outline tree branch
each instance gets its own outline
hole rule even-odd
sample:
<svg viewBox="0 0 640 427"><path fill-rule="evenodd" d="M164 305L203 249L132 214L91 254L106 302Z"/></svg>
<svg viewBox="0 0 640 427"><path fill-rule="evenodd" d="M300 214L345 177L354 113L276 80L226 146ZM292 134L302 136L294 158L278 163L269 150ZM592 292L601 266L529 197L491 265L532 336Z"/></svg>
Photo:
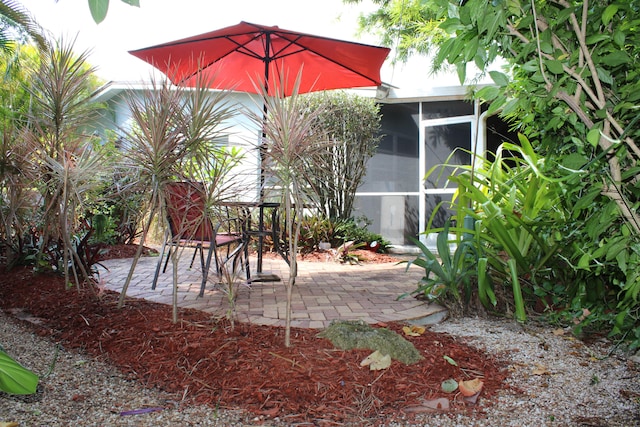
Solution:
<svg viewBox="0 0 640 427"><path fill-rule="evenodd" d="M560 100L564 101L570 107L572 111L578 115L581 120L589 129L593 127L594 124L590 117L584 112L576 100L570 95L564 91L558 91L556 97Z"/></svg>
<svg viewBox="0 0 640 427"><path fill-rule="evenodd" d="M582 29L586 27L586 23L588 16L588 0L584 0L582 11L582 26L578 21L575 13L571 13L570 17L574 31L577 37L580 47L581 52L583 52L588 67L591 73L593 82L597 93L597 100L596 104L600 108L605 108L606 100L598 74L590 52L586 44L586 32ZM558 0L557 3L565 8L569 8L572 6L565 0Z"/></svg>
<svg viewBox="0 0 640 427"><path fill-rule="evenodd" d="M543 78L547 86L549 91L553 85L547 76L545 71L542 57L543 53L541 47L539 31L538 22L537 11L535 5L535 0L531 0L531 4L532 10L534 17L534 25L536 41L537 48L539 61L540 70Z"/></svg>

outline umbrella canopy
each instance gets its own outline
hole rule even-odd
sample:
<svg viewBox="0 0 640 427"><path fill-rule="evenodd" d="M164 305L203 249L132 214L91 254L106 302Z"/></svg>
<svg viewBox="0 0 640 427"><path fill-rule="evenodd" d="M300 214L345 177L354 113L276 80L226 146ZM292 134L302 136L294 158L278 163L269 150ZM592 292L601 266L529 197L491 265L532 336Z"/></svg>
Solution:
<svg viewBox="0 0 640 427"><path fill-rule="evenodd" d="M198 75L206 78L212 88L255 93L266 87L269 95L290 96L294 89L295 78L287 79L288 75L296 77L301 71L301 80L298 93L344 88L380 86L380 69L389 52L388 48L368 45L285 30L278 27L242 22L236 25L207 33L129 52L133 55L151 64L165 74L175 85L190 86L196 85ZM278 87L283 80L286 87Z"/></svg>

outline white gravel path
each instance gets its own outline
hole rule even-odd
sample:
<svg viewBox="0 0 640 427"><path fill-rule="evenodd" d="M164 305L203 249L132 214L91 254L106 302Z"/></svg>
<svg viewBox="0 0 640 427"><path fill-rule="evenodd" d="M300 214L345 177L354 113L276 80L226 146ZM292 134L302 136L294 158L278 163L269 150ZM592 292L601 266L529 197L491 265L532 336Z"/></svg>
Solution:
<svg viewBox="0 0 640 427"><path fill-rule="evenodd" d="M611 348L605 341L586 346L568 333L561 335L548 328L528 325L524 327L508 321L477 319L453 319L432 327L436 331L462 337L472 345L485 350L508 362L510 374L509 384L523 392L519 394L508 390L503 391L495 403L485 409L485 415L479 418L457 413L421 415L414 421L385 423L388 427L397 426L576 426L623 427L640 426L640 366L618 351L608 355ZM256 419L238 412L198 406L184 407L160 391L149 389L122 375L110 366L80 354L59 349L55 344L32 333L29 328L0 312L0 345L22 364L43 377L37 396L23 397L0 395L0 424L14 422L20 427L39 426L288 426L287 421ZM163 408L158 411L132 415L121 415L125 412L144 408ZM370 425L370 422L357 422L349 425Z"/></svg>

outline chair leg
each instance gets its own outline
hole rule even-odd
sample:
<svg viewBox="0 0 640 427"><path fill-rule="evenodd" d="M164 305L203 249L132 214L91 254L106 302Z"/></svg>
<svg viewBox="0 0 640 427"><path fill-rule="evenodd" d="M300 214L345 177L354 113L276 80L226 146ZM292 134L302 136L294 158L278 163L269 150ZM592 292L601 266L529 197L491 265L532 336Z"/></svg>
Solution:
<svg viewBox="0 0 640 427"><path fill-rule="evenodd" d="M250 283L250 278L251 280L250 274L250 270L249 257L248 250L249 244L248 239L247 241L243 241L242 243L244 247L243 251L244 253L244 259L247 283Z"/></svg>
<svg viewBox="0 0 640 427"><path fill-rule="evenodd" d="M171 256L171 252L173 247L173 244L169 246L169 250L167 254L167 258L166 258L164 266L162 272L165 273L167 268L168 263Z"/></svg>
<svg viewBox="0 0 640 427"><path fill-rule="evenodd" d="M212 242L209 247L206 263L203 267L202 272L202 281L199 296L203 298L208 276L208 275L212 258L215 252L215 244Z"/></svg>
<svg viewBox="0 0 640 427"><path fill-rule="evenodd" d="M152 284L152 290L155 290L157 283L160 270L162 263L163 258L167 243L167 239L165 237L165 239L162 246L161 253L160 251L158 262L155 271L154 278ZM166 262L165 264L165 270L166 268Z"/></svg>
<svg viewBox="0 0 640 427"><path fill-rule="evenodd" d="M203 264L202 259L203 258L202 251L202 245L198 244L195 248L191 261L189 268L191 269L193 266L195 258L198 252L199 250L201 254L201 264Z"/></svg>
<svg viewBox="0 0 640 427"><path fill-rule="evenodd" d="M200 249L200 255L201 271L204 271L205 269L205 262L203 249L202 245L199 245Z"/></svg>

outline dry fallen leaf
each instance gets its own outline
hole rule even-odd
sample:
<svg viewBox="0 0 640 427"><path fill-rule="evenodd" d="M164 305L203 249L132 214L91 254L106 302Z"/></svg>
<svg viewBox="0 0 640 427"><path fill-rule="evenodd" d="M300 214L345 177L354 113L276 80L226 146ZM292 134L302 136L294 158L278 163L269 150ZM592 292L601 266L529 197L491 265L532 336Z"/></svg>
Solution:
<svg viewBox="0 0 640 427"><path fill-rule="evenodd" d="M383 355L377 350L371 354L361 361L360 366L369 366L370 370L380 370L388 368L391 364L391 359L390 355Z"/></svg>
<svg viewBox="0 0 640 427"><path fill-rule="evenodd" d="M449 408L449 400L445 398L436 398L438 399L425 400L422 405L432 409L439 410L448 410Z"/></svg>
<svg viewBox="0 0 640 427"><path fill-rule="evenodd" d="M471 396L463 396L463 399L466 404L471 405L475 405L477 402L480 392L477 393Z"/></svg>
<svg viewBox="0 0 640 427"><path fill-rule="evenodd" d="M436 398L438 399L425 400L422 405L409 406L404 409L404 412L411 413L422 413L438 411L445 411L450 409L450 404L448 399L444 398Z"/></svg>
<svg viewBox="0 0 640 427"><path fill-rule="evenodd" d="M462 380L458 382L458 387L462 395L466 397L472 396L479 393L482 390L484 383L480 378L474 378L476 379L466 381L462 381Z"/></svg>
<svg viewBox="0 0 640 427"><path fill-rule="evenodd" d="M582 313L579 317L575 317L573 320L573 323L577 325L578 324L585 320L591 313L589 309L584 308L582 309Z"/></svg>
<svg viewBox="0 0 640 427"><path fill-rule="evenodd" d="M561 336L565 334L565 330L562 328L558 328L553 331L553 334L557 336Z"/></svg>
<svg viewBox="0 0 640 427"><path fill-rule="evenodd" d="M0 422L0 427L17 427L20 425L16 422Z"/></svg>
<svg viewBox="0 0 640 427"><path fill-rule="evenodd" d="M545 366L541 365L537 365L537 366L532 372L533 375L550 375L550 373Z"/></svg>
<svg viewBox="0 0 640 427"><path fill-rule="evenodd" d="M408 336L419 336L425 333L426 329L425 327L416 325L413 325L409 326L404 326L403 329L404 334Z"/></svg>

